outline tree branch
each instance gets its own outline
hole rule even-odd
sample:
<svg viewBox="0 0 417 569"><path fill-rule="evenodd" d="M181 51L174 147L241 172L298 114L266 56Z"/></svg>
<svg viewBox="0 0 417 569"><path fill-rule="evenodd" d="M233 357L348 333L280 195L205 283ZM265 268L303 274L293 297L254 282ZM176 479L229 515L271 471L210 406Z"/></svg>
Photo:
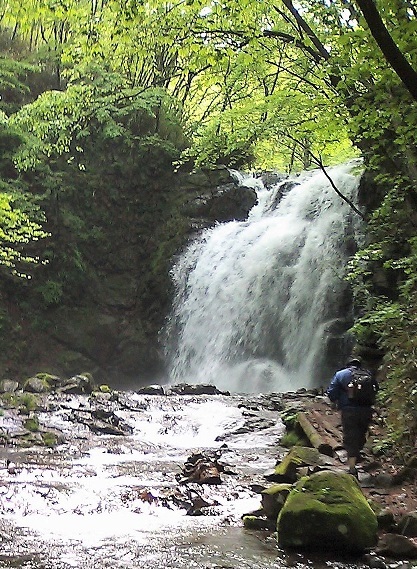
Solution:
<svg viewBox="0 0 417 569"><path fill-rule="evenodd" d="M303 30L313 44L320 55L322 59L327 61L330 57L329 53L314 32L307 23L301 16L297 10L294 6L291 0L281 0L285 6L290 12L295 19L301 30Z"/></svg>
<svg viewBox="0 0 417 569"><path fill-rule="evenodd" d="M264 30L263 35L266 37L271 37L278 38L282 40L286 43L291 44L305 51L311 55L317 63L322 61L322 56L316 51L310 47L306 45L301 41L294 37L289 34L283 32L272 30Z"/></svg>
<svg viewBox="0 0 417 569"><path fill-rule="evenodd" d="M328 173L322 161L321 157L317 157L312 154L311 151L308 151L312 159L319 167L322 171L329 182L331 186L340 198L348 204L354 212L360 216L362 220L365 220L365 216L355 205L352 201L343 194L337 187Z"/></svg>
<svg viewBox="0 0 417 569"><path fill-rule="evenodd" d="M391 66L411 95L417 102L417 73L409 63L394 41L384 24L380 14L373 0L355 0L360 8L367 23L370 31L386 60ZM285 2L289 0L282 0Z"/></svg>
<svg viewBox="0 0 417 569"><path fill-rule="evenodd" d="M321 169L325 176L328 180L331 186L336 193L344 202L348 204L351 209L358 215L359 215L362 220L366 219L364 215L355 205L352 201L339 190L332 179L328 173L324 164L320 156L315 155L307 148L307 153L311 158L314 163ZM294 137L293 137L287 133L283 135L285 136L294 142L298 147L303 145Z"/></svg>

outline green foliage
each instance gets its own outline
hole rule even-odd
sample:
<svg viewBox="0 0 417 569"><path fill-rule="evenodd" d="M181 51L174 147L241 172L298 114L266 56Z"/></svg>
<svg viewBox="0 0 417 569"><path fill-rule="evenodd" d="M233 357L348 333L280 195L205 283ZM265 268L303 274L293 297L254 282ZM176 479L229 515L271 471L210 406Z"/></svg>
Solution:
<svg viewBox="0 0 417 569"><path fill-rule="evenodd" d="M392 436L387 437L389 438L377 439L378 438L373 439L372 449L371 447L372 452L375 456L379 456L388 454L392 454L392 451L395 444L399 442L398 437Z"/></svg>
<svg viewBox="0 0 417 569"><path fill-rule="evenodd" d="M383 369L386 379L382 386L381 401L388 410L387 417L389 440L384 442L383 447L391 447L404 454L412 453L417 435L417 377L416 373L417 351L417 294L416 289L417 259L414 236L410 239L406 248L410 253L405 257L394 259L389 255L392 248L392 241L385 232L386 240L377 243L358 253L352 262L354 269L350 276L353 280L356 300L365 314L354 324L353 331L359 343L372 348L376 347L384 354ZM389 271L395 275L389 288L391 295L396 295L394 300L381 296L375 288L375 262L382 271ZM395 244L395 251L398 252L398 244Z"/></svg>
<svg viewBox="0 0 417 569"><path fill-rule="evenodd" d="M9 3L6 22L11 29L18 23L22 40L30 35L32 49L36 49L41 60L48 51L56 57L55 67L61 83L63 76L69 85L69 93L55 92L36 104L37 108L30 111L35 120L20 114L19 121L28 133L40 122L21 157L22 165L33 165L37 155L51 156L53 152L70 152L69 143L89 136L89 127L82 124L82 113L77 117L76 107L99 120L108 138L126 135L119 122L108 120L112 115L109 105L130 96L142 98L143 92L160 89L171 96L171 109L187 127L187 134L193 142L192 150L183 157L194 157L200 164L226 163L236 166L253 163L269 166L302 167L306 165L306 150L311 150L332 161L353 155L346 132L344 111L336 92L326 84L325 69L314 66L297 43L292 24L282 18L272 2L240 2L232 0L225 7L215 4L208 6L198 1L168 5L160 0L154 0L134 6L113 0L91 8L86 3L68 4L63 11L53 4L34 7L28 3L26 12L15 2ZM335 8L333 23L326 12L321 14L323 35L334 47L334 27L339 25ZM102 94L106 90L113 95L113 101L103 101ZM52 116L48 119L45 107L52 107ZM184 148L184 141L176 140L175 146ZM286 36L293 41L279 41ZM97 109L89 111L95 101ZM167 138L159 130L162 140ZM37 138L42 141L39 148Z"/></svg>
<svg viewBox="0 0 417 569"><path fill-rule="evenodd" d="M30 89L27 83L27 75L36 73L36 67L27 63L6 57L5 55L0 54L0 83L2 95L0 101L0 110L9 115L18 110L30 97Z"/></svg>
<svg viewBox="0 0 417 569"><path fill-rule="evenodd" d="M14 156L22 142L22 135L17 129L11 128L5 115L0 115L0 266L4 272L17 276L29 278L31 268L41 263L41 258L38 252L37 242L49 235L43 228L45 218L37 203L29 194L23 181L19 179L13 163Z"/></svg>
<svg viewBox="0 0 417 569"><path fill-rule="evenodd" d="M48 235L42 228L42 225L35 220L35 214L38 218L40 212L38 208L35 209L33 205L22 196L17 194L12 195L4 193L0 193L0 265L14 275L22 277L31 278L26 266L31 264L35 265L41 262L40 257L25 252L24 246L44 238Z"/></svg>
<svg viewBox="0 0 417 569"><path fill-rule="evenodd" d="M58 282L53 280L48 280L37 288L37 289L41 295L46 306L58 305L61 300L63 296L63 286L62 282Z"/></svg>
<svg viewBox="0 0 417 569"><path fill-rule="evenodd" d="M165 144L168 151L172 153L176 143L184 143L179 138L177 122L172 114L173 110L167 95L161 89L126 89L122 78L113 73L105 73L104 69L96 66L91 71L95 79L87 83L85 79L80 83L70 85L65 91L50 91L43 94L33 103L24 107L10 119L10 123L22 131L27 133L26 144L21 147L16 157L17 165L24 170L33 168L45 160L64 156L68 163L73 163L82 171L86 168L84 156L85 145L89 145L99 135L103 144L121 143L130 151L134 148L145 151L157 144Z"/></svg>
<svg viewBox="0 0 417 569"><path fill-rule="evenodd" d="M287 429L292 430L290 429L295 429L298 423L298 415L299 409L289 407L280 414L280 417Z"/></svg>

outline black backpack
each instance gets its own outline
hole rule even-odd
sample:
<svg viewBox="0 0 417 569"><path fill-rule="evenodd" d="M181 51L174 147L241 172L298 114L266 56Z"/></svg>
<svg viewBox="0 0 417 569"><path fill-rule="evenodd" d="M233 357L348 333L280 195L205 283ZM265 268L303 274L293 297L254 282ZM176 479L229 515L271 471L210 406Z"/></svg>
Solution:
<svg viewBox="0 0 417 569"><path fill-rule="evenodd" d="M351 374L351 378L347 386L347 393L349 402L361 406L372 406L375 402L377 386L371 374L368 370L360 368L353 367L350 368Z"/></svg>

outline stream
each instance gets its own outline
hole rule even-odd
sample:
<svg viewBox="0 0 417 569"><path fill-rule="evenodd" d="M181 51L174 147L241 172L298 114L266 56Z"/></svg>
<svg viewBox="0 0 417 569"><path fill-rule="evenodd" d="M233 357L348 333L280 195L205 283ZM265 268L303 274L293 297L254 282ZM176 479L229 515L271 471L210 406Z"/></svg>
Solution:
<svg viewBox="0 0 417 569"><path fill-rule="evenodd" d="M36 447L21 449L11 446L1 448L0 491L0 567L16 567L28 569L111 568L225 568L338 567L358 567L357 562L285 552L278 549L274 532L248 530L243 527L241 515L260 508L259 486L268 486L265 475L287 451L278 445L285 428L279 417L279 395L239 396L216 395L180 396L140 395L134 392L120 392L117 398L101 393L99 398L77 395L50 395L38 417L42 427L60 434L61 444L54 448ZM220 485L179 484L182 465L193 452L214 452L221 454L220 461L228 467L221 475ZM74 419L74 412L79 417L99 407L109 409L129 428L129 435L95 434L88 425ZM21 418L14 411L5 409L0 417L0 426L11 434L19 435ZM191 499L197 496L209 505L197 515L186 515ZM7 457L16 464L16 474L10 474L6 467Z"/></svg>

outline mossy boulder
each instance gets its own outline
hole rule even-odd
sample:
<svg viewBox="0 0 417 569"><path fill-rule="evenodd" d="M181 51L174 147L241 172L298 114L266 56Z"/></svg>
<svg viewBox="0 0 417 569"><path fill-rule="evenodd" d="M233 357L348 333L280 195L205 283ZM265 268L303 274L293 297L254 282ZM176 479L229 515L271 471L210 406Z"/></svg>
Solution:
<svg viewBox="0 0 417 569"><path fill-rule="evenodd" d="M28 378L24 383L23 388L24 391L32 393L47 393L51 391L52 385L47 374L37 374L36 376Z"/></svg>
<svg viewBox="0 0 417 569"><path fill-rule="evenodd" d="M309 447L294 446L287 454L284 458L275 468L274 473L269 479L278 482L285 482L292 483L296 481L299 477L297 473L299 469L306 466L327 467L334 466L335 462L334 459L320 453L317 449Z"/></svg>
<svg viewBox="0 0 417 569"><path fill-rule="evenodd" d="M243 524L246 529L259 530L267 530L274 531L274 526L272 520L257 516L253 515L245 515L243 518Z"/></svg>
<svg viewBox="0 0 417 569"><path fill-rule="evenodd" d="M79 374L68 379L59 389L60 392L70 394L91 394L95 390L96 386L93 378L91 374L87 372L88 373Z"/></svg>
<svg viewBox="0 0 417 569"><path fill-rule="evenodd" d="M325 470L299 480L290 493L279 515L277 523L277 532L278 542L281 547L288 548L361 552L376 545L378 525L376 516L363 494L356 480L346 473Z"/></svg>

